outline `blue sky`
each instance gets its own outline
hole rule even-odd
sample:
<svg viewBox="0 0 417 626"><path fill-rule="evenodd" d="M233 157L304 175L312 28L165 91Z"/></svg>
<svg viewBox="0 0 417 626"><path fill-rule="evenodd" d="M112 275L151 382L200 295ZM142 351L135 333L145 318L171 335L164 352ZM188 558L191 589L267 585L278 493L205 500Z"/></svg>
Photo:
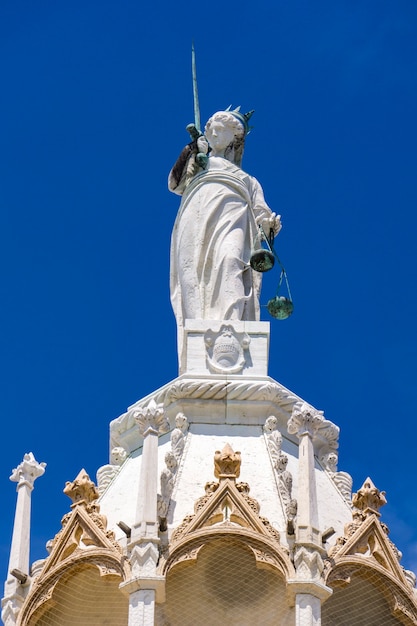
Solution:
<svg viewBox="0 0 417 626"><path fill-rule="evenodd" d="M242 166L262 183L269 206L282 215L283 229L275 243L288 272L296 310L286 322L271 321L270 375L320 410L341 428L339 468L352 474L356 491L369 475L389 500L381 514L403 556L404 567L417 569L417 506L415 497L417 314L416 274L417 6L413 0L263 1L256 3L141 3L130 1L86 0L67 3L2 0L0 11L1 100L0 281L2 449L0 471L3 516L0 520L0 565L5 577L16 500L15 487L7 478L28 450L49 465L33 491L32 559L44 557L46 541L55 535L70 504L61 489L84 466L92 478L108 457L108 424L131 404L177 376L176 331L169 300L169 241L179 201L165 187L168 172L188 137L184 127L193 120L190 56L191 39L195 39L202 119L231 104L255 110ZM276 276L265 279L262 304L274 295ZM262 319L271 319L263 307Z"/></svg>

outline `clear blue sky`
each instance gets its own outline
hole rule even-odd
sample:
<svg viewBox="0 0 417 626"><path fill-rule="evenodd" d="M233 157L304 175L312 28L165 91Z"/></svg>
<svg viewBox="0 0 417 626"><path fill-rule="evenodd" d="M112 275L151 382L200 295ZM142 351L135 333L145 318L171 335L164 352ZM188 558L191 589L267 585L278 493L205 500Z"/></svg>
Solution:
<svg viewBox="0 0 417 626"><path fill-rule="evenodd" d="M256 110L242 166L262 183L268 204L284 217L277 247L289 275L295 306L293 317L284 322L272 321L270 375L319 409L341 428L339 469L352 473L356 491L368 475L387 495L388 505L381 511L407 567L417 569L417 500L415 496L417 316L416 270L417 192L417 6L414 0L277 1L213 3L74 0L70 3L3 0L0 7L0 58L1 62L0 137L1 407L2 417L0 564L5 577L16 495L8 476L28 450L49 466L33 492L32 558L43 558L45 542L56 534L71 502L61 492L84 465L91 477L108 460L108 424L130 404L177 376L176 329L169 301L168 268L170 234L179 202L166 188L167 173L188 138L185 127L193 118L189 54L192 37L196 44L202 119L230 104ZM268 277L261 302L266 303L275 287Z"/></svg>

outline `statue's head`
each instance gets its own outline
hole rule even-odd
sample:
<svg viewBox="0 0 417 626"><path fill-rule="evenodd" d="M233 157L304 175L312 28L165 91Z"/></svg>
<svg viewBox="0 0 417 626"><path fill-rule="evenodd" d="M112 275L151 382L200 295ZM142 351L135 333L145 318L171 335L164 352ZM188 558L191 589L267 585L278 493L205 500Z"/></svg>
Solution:
<svg viewBox="0 0 417 626"><path fill-rule="evenodd" d="M246 114L241 114L238 110L232 111L217 111L208 121L205 127L205 134L213 150L224 150L224 156L229 160L239 166L240 166L243 154L244 143L246 135L249 131L248 120L253 112Z"/></svg>

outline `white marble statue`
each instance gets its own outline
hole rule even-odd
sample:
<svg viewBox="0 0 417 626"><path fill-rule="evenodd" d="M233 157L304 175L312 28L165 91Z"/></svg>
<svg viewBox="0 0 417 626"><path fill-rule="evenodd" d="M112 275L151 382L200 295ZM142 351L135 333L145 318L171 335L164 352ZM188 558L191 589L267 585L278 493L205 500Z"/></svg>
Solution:
<svg viewBox="0 0 417 626"><path fill-rule="evenodd" d="M170 190L183 196L173 231L171 247L171 300L180 334L186 319L231 320L259 320L259 298L261 282L261 274L253 270L249 264L252 247L260 223L268 235L271 227L276 235L281 228L280 219L266 204L260 183L240 168L249 115L243 115L237 111L222 111L214 114L208 121L205 128L205 134L185 147L169 175L168 185Z"/></svg>

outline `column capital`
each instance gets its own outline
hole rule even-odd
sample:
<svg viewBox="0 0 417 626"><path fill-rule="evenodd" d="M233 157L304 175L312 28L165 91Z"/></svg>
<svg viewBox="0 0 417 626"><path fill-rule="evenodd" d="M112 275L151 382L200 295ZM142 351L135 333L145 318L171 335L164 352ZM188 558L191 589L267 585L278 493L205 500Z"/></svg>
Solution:
<svg viewBox="0 0 417 626"><path fill-rule="evenodd" d="M39 477L43 475L45 471L46 464L45 462L39 463L36 460L32 452L25 454L21 463L17 467L13 469L10 477L9 477L12 482L17 482L18 484L17 489L21 484L26 484L33 489L34 481Z"/></svg>
<svg viewBox="0 0 417 626"><path fill-rule="evenodd" d="M294 406L291 417L288 421L287 427L289 434L295 434L300 438L304 435L308 435L313 439L317 438L327 445L331 449L337 449L339 432L339 428L330 421L325 419L323 411L319 411L304 402L299 402Z"/></svg>
<svg viewBox="0 0 417 626"><path fill-rule="evenodd" d="M291 605L294 605L296 600L296 596L301 595L309 595L319 599L322 604L333 594L333 590L320 581L302 581L295 579L289 579L287 582L287 592Z"/></svg>
<svg viewBox="0 0 417 626"><path fill-rule="evenodd" d="M155 434L157 435L165 433L169 431L169 423L164 413L163 404L156 404L154 400L151 400L147 407L141 407L135 410L133 414L135 421L139 427L139 430L142 437L145 437L149 434Z"/></svg>
<svg viewBox="0 0 417 626"><path fill-rule="evenodd" d="M156 600L159 604L165 602L165 587L166 581L164 576L159 576L155 575L155 576L138 577L127 580L119 585L120 590L127 596L138 591L154 590L156 595Z"/></svg>

